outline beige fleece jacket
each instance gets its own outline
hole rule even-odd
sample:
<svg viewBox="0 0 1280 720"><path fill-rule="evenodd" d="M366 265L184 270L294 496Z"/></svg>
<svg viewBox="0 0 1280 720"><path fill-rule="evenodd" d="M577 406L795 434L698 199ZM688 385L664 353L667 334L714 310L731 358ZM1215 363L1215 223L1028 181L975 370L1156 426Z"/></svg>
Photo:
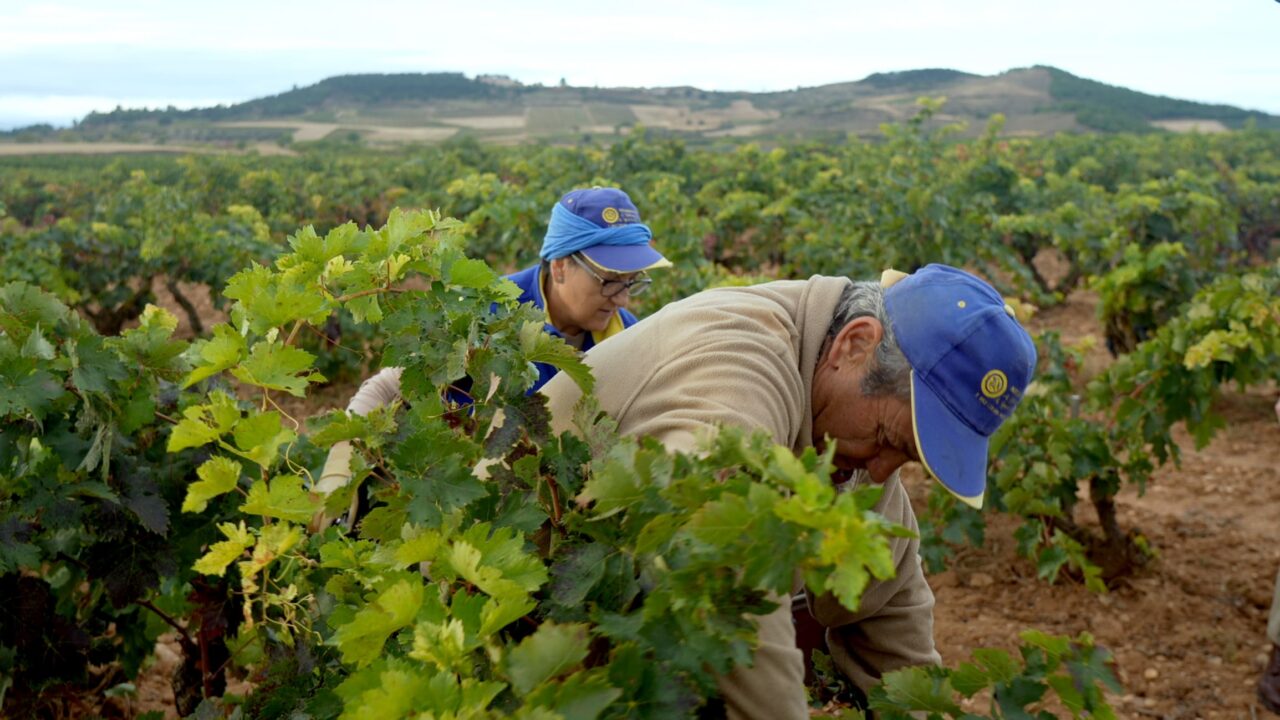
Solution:
<svg viewBox="0 0 1280 720"><path fill-rule="evenodd" d="M347 407L347 413L363 416L380 407L388 405L401 397L399 383L403 368L388 366L364 381L350 400ZM326 495L349 483L351 476L350 463L353 451L349 441L340 441L331 447L314 490Z"/></svg>
<svg viewBox="0 0 1280 720"><path fill-rule="evenodd" d="M698 437L724 424L769 431L775 441L799 451L812 445L811 387L820 349L847 279L816 276L806 281L780 281L744 288L724 288L703 292L671 305L591 350L585 357L597 379L596 392L601 408L616 420L622 433L656 438L671 450L692 451ZM883 673L904 666L941 662L933 644L932 621L933 595L922 574L916 539L896 538L890 543L898 575L887 581L871 582L855 612L844 609L831 596L809 597L813 616L825 625L834 662L865 692ZM760 643L753 668L736 670L719 683L731 718L774 720L809 717L804 699L802 655L796 647L789 602L781 600L780 610L760 619ZM572 429L573 408L582 394L571 380L561 373L541 390L549 399L555 431ZM887 483L877 510L890 520L916 531L917 523L906 494L896 474Z"/></svg>

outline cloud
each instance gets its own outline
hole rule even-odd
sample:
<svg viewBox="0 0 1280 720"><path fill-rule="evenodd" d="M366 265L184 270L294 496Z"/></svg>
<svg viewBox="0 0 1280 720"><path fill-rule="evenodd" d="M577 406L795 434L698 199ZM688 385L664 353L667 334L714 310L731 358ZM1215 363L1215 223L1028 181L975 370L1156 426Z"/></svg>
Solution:
<svg viewBox="0 0 1280 720"><path fill-rule="evenodd" d="M41 96L96 97L109 101L103 108L137 105L152 97L189 102L208 97L248 100L340 74L367 72L430 72L501 73L529 83L623 86L693 85L704 89L766 91L856 80L876 72L941 66L986 75L1035 64L1051 64L1078 75L1147 92L1280 111L1280 54L1273 51L1280 4L1258 0L1247 3L1206 3L1195 0L1080 0L1074 3L1029 3L1024 0L902 0L896 4L826 0L653 0L641 6L567 0L553 5L505 0L476 3L422 3L416 0L368 0L357 8L344 0L185 0L121 0L105 5L95 0L10 0L0 5L0 93L12 107Z"/></svg>

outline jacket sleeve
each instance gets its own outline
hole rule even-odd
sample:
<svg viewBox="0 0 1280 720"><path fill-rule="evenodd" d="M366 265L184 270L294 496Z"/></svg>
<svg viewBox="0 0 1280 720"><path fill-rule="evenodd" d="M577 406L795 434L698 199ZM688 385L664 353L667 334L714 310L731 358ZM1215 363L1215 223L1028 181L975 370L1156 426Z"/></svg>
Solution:
<svg viewBox="0 0 1280 720"><path fill-rule="evenodd" d="M920 540L913 538L893 538L890 546L895 560L896 576L888 580L870 583L856 611L846 610L830 593L819 596L808 593L810 611L819 622L827 627L826 637L832 660L864 693L877 684L884 673L912 665L940 664L941 660L933 641L933 616L934 596L925 579L918 552ZM918 526L905 490L896 473L885 485L885 492L876 510L892 521L918 533Z"/></svg>
<svg viewBox="0 0 1280 720"><path fill-rule="evenodd" d="M750 430L766 430L777 443L790 446L796 431L794 419L803 411L803 383L794 367L789 367L781 355L764 355L731 340L708 343L673 358L640 376L598 381L595 392L601 408L618 421L621 435L648 436L660 441L669 451L694 452L700 439L722 425L734 425ZM554 433L573 430L574 409L583 393L561 372L541 390L547 397ZM625 334L592 349L584 357L593 370L623 360L629 345L618 342Z"/></svg>
<svg viewBox="0 0 1280 720"><path fill-rule="evenodd" d="M750 343L722 337L689 349L687 353L675 354L641 386L627 389L620 430L625 434L648 436L659 440L668 450L688 452L696 450L698 440L724 424L768 432L776 443L791 445L795 431L794 419L803 411L802 380L780 345L775 353L759 353L758 341ZM809 716L803 688L803 657L796 644L789 600L779 596L770 598L780 605L770 614L756 617L759 638L751 667L739 667L716 679L729 720L803 720ZM605 387L601 392L612 393L625 388Z"/></svg>
<svg viewBox="0 0 1280 720"><path fill-rule="evenodd" d="M400 398L400 379L404 368L394 367L388 367L364 381L348 403L347 411L361 416L366 415L374 409L385 406Z"/></svg>
<svg viewBox="0 0 1280 720"><path fill-rule="evenodd" d="M761 353L756 345L731 338L723 338L695 348L670 360L658 369L640 386L627 389L629 393L621 414L620 430L625 434L654 437L670 450L690 452L695 448L698 439L722 426L733 425L750 431L765 430L777 444L792 446L798 424L795 420L804 410L803 384L797 371L781 352L775 354ZM605 388L605 393L618 388Z"/></svg>
<svg viewBox="0 0 1280 720"><path fill-rule="evenodd" d="M724 702L728 720L806 720L809 716L803 685L804 679L803 656L797 647L790 600L772 593L769 598L780 606L768 615L756 617L758 632L758 644L751 667L737 667L726 675L717 678L717 684Z"/></svg>
<svg viewBox="0 0 1280 720"><path fill-rule="evenodd" d="M363 416L375 409L389 404L400 397L400 379L402 368L388 367L364 381L348 403L347 412ZM347 484L351 478L350 465L352 450L349 441L342 441L331 446L315 490L326 495Z"/></svg>

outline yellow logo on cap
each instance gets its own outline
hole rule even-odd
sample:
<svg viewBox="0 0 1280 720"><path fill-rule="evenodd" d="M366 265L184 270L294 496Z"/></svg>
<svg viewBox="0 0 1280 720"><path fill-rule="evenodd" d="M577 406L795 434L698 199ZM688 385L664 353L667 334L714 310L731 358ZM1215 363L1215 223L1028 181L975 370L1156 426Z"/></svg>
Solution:
<svg viewBox="0 0 1280 720"><path fill-rule="evenodd" d="M1005 394L1008 388L1008 383L1006 375L1001 370L990 370L984 377L982 381L981 388L982 393L988 398L995 399Z"/></svg>
<svg viewBox="0 0 1280 720"><path fill-rule="evenodd" d="M612 224L618 222L620 215L618 209L611 207L605 207L602 212L602 219L607 223Z"/></svg>

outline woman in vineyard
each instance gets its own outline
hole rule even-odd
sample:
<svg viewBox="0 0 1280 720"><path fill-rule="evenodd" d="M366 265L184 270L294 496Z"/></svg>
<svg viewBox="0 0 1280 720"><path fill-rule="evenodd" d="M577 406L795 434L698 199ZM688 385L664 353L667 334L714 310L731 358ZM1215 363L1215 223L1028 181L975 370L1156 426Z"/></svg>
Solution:
<svg viewBox="0 0 1280 720"><path fill-rule="evenodd" d="M636 323L637 319L627 308L631 298L644 292L650 284L649 271L670 266L670 262L651 246L652 233L628 195L620 189L597 187L568 191L554 206L540 252L540 262L506 277L521 289L520 303L531 303L546 313L545 331L583 352ZM347 411L363 415L398 398L401 369L389 366L364 382L348 404ZM326 493L344 485L349 478L350 445L341 442L332 448L316 489ZM539 375L527 392L536 392L558 372L548 363L535 363ZM469 402L469 378L462 378L452 398L459 403Z"/></svg>

